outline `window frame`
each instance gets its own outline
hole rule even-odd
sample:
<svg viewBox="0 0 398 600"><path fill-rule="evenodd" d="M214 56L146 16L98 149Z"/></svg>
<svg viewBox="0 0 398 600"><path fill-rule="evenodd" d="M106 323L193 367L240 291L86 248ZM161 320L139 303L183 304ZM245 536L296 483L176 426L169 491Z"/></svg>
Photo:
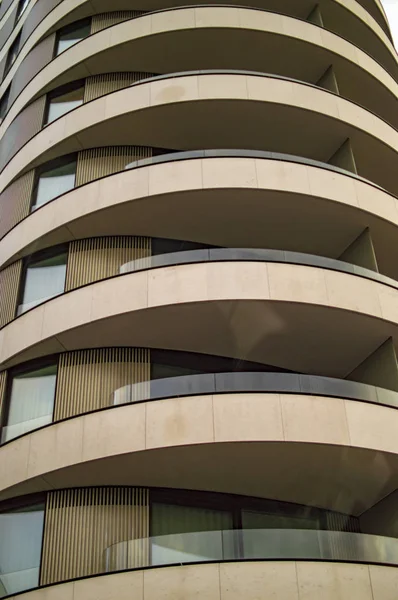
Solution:
<svg viewBox="0 0 398 600"><path fill-rule="evenodd" d="M56 120L62 117L58 117L50 122L48 120L50 109L51 104L53 100L57 98L70 92L72 92L81 88L83 91L82 105L84 102L85 79L81 79L69 83L59 87L46 94L45 108L43 116L42 128L46 127ZM63 114L67 114L72 111L68 111Z"/></svg>
<svg viewBox="0 0 398 600"><path fill-rule="evenodd" d="M34 178L32 187L29 211L29 214L32 214L34 206L36 205L37 195L40 178L47 172L60 168L74 162L76 164L75 179L76 179L78 152L62 156L41 165L35 169ZM35 210L37 210L51 202L63 194L59 194L47 202L39 205Z"/></svg>
<svg viewBox="0 0 398 600"><path fill-rule="evenodd" d="M91 36L91 30L92 16L86 17L73 22L60 29L56 32L56 36L54 45L54 49L53 58L55 58L67 50L87 37ZM81 26L86 26L84 25L88 25L90 29L90 33L84 38L82 38L64 50L58 51L59 43L62 35L72 32Z"/></svg>
<svg viewBox="0 0 398 600"><path fill-rule="evenodd" d="M7 55L3 76L3 81L16 61L21 48L20 46L21 42L21 29L10 46ZM15 58L11 62L11 57L15 50L16 47Z"/></svg>

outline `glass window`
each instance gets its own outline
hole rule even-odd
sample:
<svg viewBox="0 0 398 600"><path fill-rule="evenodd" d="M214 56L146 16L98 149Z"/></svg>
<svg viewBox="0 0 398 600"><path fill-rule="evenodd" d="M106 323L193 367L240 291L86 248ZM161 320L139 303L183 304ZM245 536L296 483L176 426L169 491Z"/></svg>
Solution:
<svg viewBox="0 0 398 600"><path fill-rule="evenodd" d="M32 211L60 195L74 188L75 184L76 166L76 161L74 160L55 168L46 171L42 171L37 180L35 197L32 207Z"/></svg>
<svg viewBox="0 0 398 600"><path fill-rule="evenodd" d="M17 20L21 17L27 7L29 3L29 0L20 0L19 4L18 5L17 16Z"/></svg>
<svg viewBox="0 0 398 600"><path fill-rule="evenodd" d="M83 103L84 87L81 86L66 92L49 98L47 112L46 124L51 123L51 122L79 106Z"/></svg>
<svg viewBox="0 0 398 600"><path fill-rule="evenodd" d="M18 308L18 315L21 314L43 302L64 292L67 261L67 252L61 252L46 257L40 260L30 262L25 266L22 296L22 301Z"/></svg>
<svg viewBox="0 0 398 600"><path fill-rule="evenodd" d="M10 91L10 86L9 86L1 98L0 103L0 122L2 121L7 111L8 107L8 103Z"/></svg>
<svg viewBox="0 0 398 600"><path fill-rule="evenodd" d="M91 31L91 19L85 19L75 23L60 30L58 34L55 54L56 56L83 39L90 35Z"/></svg>
<svg viewBox="0 0 398 600"><path fill-rule="evenodd" d="M44 504L37 504L0 513L0 597L1 597L39 586L39 574L44 518Z"/></svg>
<svg viewBox="0 0 398 600"><path fill-rule="evenodd" d="M6 74L9 70L15 61L19 52L20 40L21 34L19 33L10 47L9 51L8 52L4 74Z"/></svg>
<svg viewBox="0 0 398 600"><path fill-rule="evenodd" d="M19 436L23 434L48 424L52 422L55 393L57 370L56 364L51 364L38 369L16 374L12 377L10 388L7 417L2 428L1 442L3 443Z"/></svg>
<svg viewBox="0 0 398 600"><path fill-rule="evenodd" d="M151 559L153 565L223 559L228 551L225 547L225 537L222 532L233 528L233 522L232 513L225 511L210 508L157 503L153 503L151 514Z"/></svg>

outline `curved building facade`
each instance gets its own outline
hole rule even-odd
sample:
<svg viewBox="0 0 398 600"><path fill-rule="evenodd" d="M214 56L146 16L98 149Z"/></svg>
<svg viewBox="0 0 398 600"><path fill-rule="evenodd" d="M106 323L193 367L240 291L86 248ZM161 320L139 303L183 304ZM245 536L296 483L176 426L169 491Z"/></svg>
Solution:
<svg viewBox="0 0 398 600"><path fill-rule="evenodd" d="M397 600L398 591L398 59L380 0L261 0L200 3L188 6L181 0L1 0L0 17L0 598L31 600L198 600Z"/></svg>

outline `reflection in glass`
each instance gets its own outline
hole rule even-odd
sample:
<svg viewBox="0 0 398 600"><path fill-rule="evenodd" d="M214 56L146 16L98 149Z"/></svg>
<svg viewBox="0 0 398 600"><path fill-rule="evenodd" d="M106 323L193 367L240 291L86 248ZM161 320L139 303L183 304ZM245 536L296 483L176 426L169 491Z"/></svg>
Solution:
<svg viewBox="0 0 398 600"><path fill-rule="evenodd" d="M43 302L64 292L67 260L67 253L63 252L35 262L28 264L25 273L25 278L23 291L22 302L18 308L18 314L21 314Z"/></svg>
<svg viewBox="0 0 398 600"><path fill-rule="evenodd" d="M29 3L29 0L20 0L19 4L18 5L17 16L17 20L21 17L27 7Z"/></svg>
<svg viewBox="0 0 398 600"><path fill-rule="evenodd" d="M4 73L7 73L15 61L18 55L19 51L21 34L19 33L10 47L7 56L6 63L4 71Z"/></svg>
<svg viewBox="0 0 398 600"><path fill-rule="evenodd" d="M52 422L56 383L57 366L54 364L36 370L27 372L16 375L12 378L8 411L6 422L2 428L1 441L3 443L23 434L43 426Z"/></svg>
<svg viewBox="0 0 398 600"><path fill-rule="evenodd" d="M60 32L58 37L56 49L56 55L58 55L62 52L66 50L78 42L90 35L91 29L91 24L90 20L85 20L68 27L64 29L66 30Z"/></svg>
<svg viewBox="0 0 398 600"><path fill-rule="evenodd" d="M65 93L51 98L48 106L48 110L46 122L48 124L77 107L83 103L84 87L80 87Z"/></svg>
<svg viewBox="0 0 398 600"><path fill-rule="evenodd" d="M44 514L44 504L37 505L0 513L0 597L15 593L38 586Z"/></svg>
<svg viewBox="0 0 398 600"><path fill-rule="evenodd" d="M60 195L74 188L75 184L76 166L76 161L71 161L71 162L56 168L43 172L40 176L38 180L35 201L32 207L32 211Z"/></svg>
<svg viewBox="0 0 398 600"><path fill-rule="evenodd" d="M233 528L231 512L208 508L158 503L154 503L152 507L151 522L153 536L151 547L151 560L153 565L186 562L199 562L205 560L216 560L223 558L223 550L222 537L219 530L228 530ZM211 531L213 535L205 533Z"/></svg>

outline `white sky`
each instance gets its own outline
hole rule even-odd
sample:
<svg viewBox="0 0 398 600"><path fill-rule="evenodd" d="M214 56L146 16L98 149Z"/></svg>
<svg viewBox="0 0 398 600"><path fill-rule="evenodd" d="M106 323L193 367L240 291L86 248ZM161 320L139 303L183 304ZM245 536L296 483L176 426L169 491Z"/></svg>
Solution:
<svg viewBox="0 0 398 600"><path fill-rule="evenodd" d="M396 48L398 48L398 0L382 0L385 10L387 14L394 39Z"/></svg>

